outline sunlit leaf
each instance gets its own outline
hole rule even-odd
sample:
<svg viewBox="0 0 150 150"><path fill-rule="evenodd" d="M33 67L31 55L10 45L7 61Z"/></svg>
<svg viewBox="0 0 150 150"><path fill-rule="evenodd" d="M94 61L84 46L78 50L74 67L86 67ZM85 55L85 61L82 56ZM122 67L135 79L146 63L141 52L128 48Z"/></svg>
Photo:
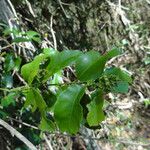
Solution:
<svg viewBox="0 0 150 150"><path fill-rule="evenodd" d="M120 54L120 51L118 49L114 49L110 51L106 54L102 56L100 56L100 54L96 51L90 51L80 56L78 60L77 59L76 68L76 73L79 80L83 81L94 80L98 78L103 72L106 62L113 57L114 57Z"/></svg>
<svg viewBox="0 0 150 150"><path fill-rule="evenodd" d="M66 51L58 52L54 53L54 55L51 55L50 60L50 62L46 69L48 73L47 74L44 78L44 80L46 80L55 73L59 71L65 67L66 67L73 64L82 52L75 50L74 51L68 50L64 50Z"/></svg>
<svg viewBox="0 0 150 150"><path fill-rule="evenodd" d="M48 55L41 54L36 57L35 58L32 62L29 63L24 65L25 66L22 66L21 70L21 74L26 81L30 84L31 84L34 78L38 73L40 64L43 60L44 61L47 56Z"/></svg>

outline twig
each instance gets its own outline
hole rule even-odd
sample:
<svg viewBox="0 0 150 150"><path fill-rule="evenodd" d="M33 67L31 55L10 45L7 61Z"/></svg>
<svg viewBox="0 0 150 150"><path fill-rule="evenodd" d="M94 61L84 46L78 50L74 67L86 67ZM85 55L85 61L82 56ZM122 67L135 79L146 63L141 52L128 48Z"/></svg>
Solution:
<svg viewBox="0 0 150 150"><path fill-rule="evenodd" d="M61 0L58 0L59 3L62 10L66 17L67 19L68 17L68 15L67 15L65 10L63 6L62 7L62 3Z"/></svg>
<svg viewBox="0 0 150 150"><path fill-rule="evenodd" d="M121 9L121 0L118 0L118 5Z"/></svg>
<svg viewBox="0 0 150 150"><path fill-rule="evenodd" d="M29 149L33 150L37 150L37 148L27 139L20 133L15 129L3 120L1 118L0 121L0 125L1 125L9 131L10 131L11 134L14 135L24 143Z"/></svg>
<svg viewBox="0 0 150 150"><path fill-rule="evenodd" d="M118 139L114 140L110 140L114 142L121 143L131 145L140 146L138 145L145 147L149 147L150 145L150 144L146 144L134 142L130 140L129 142L129 140Z"/></svg>
<svg viewBox="0 0 150 150"><path fill-rule="evenodd" d="M15 44L13 43L12 43L8 45L0 48L0 50L2 50L12 47L10 48L14 48L12 46Z"/></svg>
<svg viewBox="0 0 150 150"><path fill-rule="evenodd" d="M0 88L0 91L4 91L11 92L20 91L24 89L28 89L30 87L26 86L23 86L19 87L10 89L6 88Z"/></svg>
<svg viewBox="0 0 150 150"><path fill-rule="evenodd" d="M51 16L50 29L52 34L54 46L54 49L57 50L57 45L56 38L53 28L53 15Z"/></svg>
<svg viewBox="0 0 150 150"><path fill-rule="evenodd" d="M145 1L149 4L150 4L150 1L148 0Z"/></svg>
<svg viewBox="0 0 150 150"><path fill-rule="evenodd" d="M35 19L36 16L33 10L29 1L27 0L25 0L30 12Z"/></svg>
<svg viewBox="0 0 150 150"><path fill-rule="evenodd" d="M113 142L126 144L131 145L139 145L145 147L149 147L150 145L150 144L146 144L135 142L130 141L125 139L119 138L121 139L107 139L103 137L98 137L100 138L95 137L87 136L89 137L85 136L81 135L82 136L78 136L80 139L85 139L92 140L101 141L99 140L104 141L108 141ZM54 132L43 132L45 133L56 136L58 135L60 136L75 137L73 138L77 137L77 136L71 135L66 133ZM34 126L18 120L10 117L6 117L13 120L19 123L21 123L21 124L26 126L29 127L33 128L33 129L41 131L38 127ZM48 142L49 144L49 141Z"/></svg>
<svg viewBox="0 0 150 150"><path fill-rule="evenodd" d="M18 44L18 46L25 49L30 50L33 52L35 52L35 49L23 46L24 45Z"/></svg>
<svg viewBox="0 0 150 150"><path fill-rule="evenodd" d="M13 5L11 1L9 0L6 1L9 3L10 7L11 8L13 13L16 18L17 18L17 14Z"/></svg>
<svg viewBox="0 0 150 150"><path fill-rule="evenodd" d="M43 137L45 140L50 150L53 150L52 146L50 142L47 138L46 134L44 132Z"/></svg>
<svg viewBox="0 0 150 150"><path fill-rule="evenodd" d="M26 81L25 83L25 80L19 75L17 71L14 70L13 74L17 74L16 75L23 84L27 86L28 85Z"/></svg>
<svg viewBox="0 0 150 150"><path fill-rule="evenodd" d="M36 130L41 130L37 127L29 124L16 119L8 116L5 118L9 118L7 119L12 120L21 124L27 127L29 127Z"/></svg>

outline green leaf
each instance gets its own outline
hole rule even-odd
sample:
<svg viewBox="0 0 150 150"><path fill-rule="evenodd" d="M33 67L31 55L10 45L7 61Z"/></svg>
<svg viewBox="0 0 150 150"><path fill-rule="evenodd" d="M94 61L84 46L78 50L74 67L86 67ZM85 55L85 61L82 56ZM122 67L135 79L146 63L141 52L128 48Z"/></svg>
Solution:
<svg viewBox="0 0 150 150"><path fill-rule="evenodd" d="M43 89L42 94L43 98L45 101L47 105L49 110L51 111L53 106L54 106L55 103L57 98L56 95L51 92L52 91L46 90L48 91L44 90Z"/></svg>
<svg viewBox="0 0 150 150"><path fill-rule="evenodd" d="M112 88L112 92L121 93L127 93L128 91L129 84L126 82L124 81L120 81L116 83L118 84Z"/></svg>
<svg viewBox="0 0 150 150"><path fill-rule="evenodd" d="M28 90L24 92L26 99L25 103L24 104L24 108L26 108L30 106L32 107L32 112L34 112L37 108L36 100L34 94L33 90L32 89L28 89Z"/></svg>
<svg viewBox="0 0 150 150"><path fill-rule="evenodd" d="M18 57L16 59L15 57L14 63L15 61L15 65L14 69L15 71L19 71L21 63L21 59L22 58Z"/></svg>
<svg viewBox="0 0 150 150"><path fill-rule="evenodd" d="M55 49L51 48L44 48L43 51L43 53L49 55L50 56L56 54L57 52Z"/></svg>
<svg viewBox="0 0 150 150"><path fill-rule="evenodd" d="M0 118L4 118L8 117L8 113L2 110L0 110Z"/></svg>
<svg viewBox="0 0 150 150"><path fill-rule="evenodd" d="M17 38L13 39L13 42L17 43L24 42L28 42L32 40L25 37L15 37Z"/></svg>
<svg viewBox="0 0 150 150"><path fill-rule="evenodd" d="M98 90L99 91L96 91L92 97L92 101L87 105L89 112L87 116L87 121L90 127L91 126L95 126L99 125L99 123L105 119L104 113L103 112L103 108L102 110L103 106L103 102L104 102L103 98L103 94L102 92Z"/></svg>
<svg viewBox="0 0 150 150"><path fill-rule="evenodd" d="M22 66L21 70L21 74L26 81L30 84L31 84L34 79L34 77L38 74L40 63L46 59L47 55L41 54L37 56L36 56L34 60L33 61L29 63L24 65L25 66Z"/></svg>
<svg viewBox="0 0 150 150"><path fill-rule="evenodd" d="M75 66L77 76L79 80L83 81L94 80L98 78L103 72L106 62L111 58L118 55L119 54L120 54L119 50L118 49L114 49L110 51L106 54L102 56L100 56L100 54L98 52L94 51L90 51L86 53L79 57L78 61L77 59L76 68Z"/></svg>
<svg viewBox="0 0 150 150"><path fill-rule="evenodd" d="M126 81L124 82L132 83L132 80L131 75L130 75L126 72L120 69L121 68L114 67L110 67L112 68L107 68L104 73L104 74L108 75L112 75L110 74L115 75L122 81Z"/></svg>
<svg viewBox="0 0 150 150"><path fill-rule="evenodd" d="M3 87L10 88L14 87L13 86L13 77L10 73L8 74L4 74L2 77L1 84L2 82Z"/></svg>
<svg viewBox="0 0 150 150"><path fill-rule="evenodd" d="M8 72L14 69L15 65L14 58L13 54L7 54L5 58L5 62L4 67L5 67L5 71Z"/></svg>
<svg viewBox="0 0 150 150"><path fill-rule="evenodd" d="M80 54L81 56L82 52L77 50L72 51L70 50L64 50L66 51L58 52L57 52L50 56L50 62L46 69L48 73L47 74L44 78L44 82L45 81L51 76L55 73L59 71L65 67L66 67L73 64L79 56Z"/></svg>
<svg viewBox="0 0 150 150"><path fill-rule="evenodd" d="M42 131L54 131L55 127L54 123L50 120L49 120L44 117L42 117L39 127Z"/></svg>
<svg viewBox="0 0 150 150"><path fill-rule="evenodd" d="M47 106L41 94L40 93L39 89L32 88L30 89L29 89L24 93L26 97L26 101L24 105L25 108L29 106L30 104L32 107L32 111L34 111L38 108L41 114L43 114L43 113L45 110Z"/></svg>
<svg viewBox="0 0 150 150"><path fill-rule="evenodd" d="M41 43L41 38L40 34L34 31L28 31L24 34L26 34L28 38L33 40L39 43L40 41Z"/></svg>
<svg viewBox="0 0 150 150"><path fill-rule="evenodd" d="M99 52L95 51L90 51L86 53L82 55L81 55L77 61L76 66L76 73L79 80L84 81L85 81L97 78L100 74L99 63L98 63L100 56Z"/></svg>
<svg viewBox="0 0 150 150"><path fill-rule="evenodd" d="M67 89L60 93L57 99L54 110L54 116L59 127L61 131L66 131L72 134L75 134L79 129L81 120L82 120L83 115L82 108L80 104L80 101L84 93L85 89L84 87L77 85L69 85Z"/></svg>
<svg viewBox="0 0 150 150"><path fill-rule="evenodd" d="M13 54L9 53L11 54L7 54L5 58L5 60L4 67L6 72L10 72L10 71L14 70L18 71L20 67L21 62L21 58L19 57L15 58Z"/></svg>
<svg viewBox="0 0 150 150"><path fill-rule="evenodd" d="M8 27L9 28L7 28L3 31L4 35L4 36L9 35L12 33L14 36L18 36L20 32L19 30L14 28L12 29Z"/></svg>
<svg viewBox="0 0 150 150"><path fill-rule="evenodd" d="M12 104L14 107L15 105L15 103L16 93L9 93L8 95L1 100L1 104L3 107L7 107Z"/></svg>

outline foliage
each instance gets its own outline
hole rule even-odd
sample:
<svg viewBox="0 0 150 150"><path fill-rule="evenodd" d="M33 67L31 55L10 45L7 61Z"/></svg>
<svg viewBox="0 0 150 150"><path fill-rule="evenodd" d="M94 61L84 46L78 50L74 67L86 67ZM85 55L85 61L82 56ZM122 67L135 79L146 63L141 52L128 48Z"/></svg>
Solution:
<svg viewBox="0 0 150 150"><path fill-rule="evenodd" d="M54 50L50 48L46 48L48 49L43 49L42 53L36 55L32 61L27 63L21 63L21 57L16 57L13 53L9 54L5 54L4 70L2 75L1 86L0 90L3 91L1 103L2 108L17 104L23 98L25 98L25 102L23 101L20 109L20 106L18 111L29 111L34 114L34 113L38 113L38 121L36 120L39 126L42 131L53 131L59 128L63 132L67 132L71 134L75 134L78 132L81 125L87 125L87 123L89 127L94 127L99 125L105 118L103 111L103 107L104 101L103 95L109 92L120 93L126 93L128 90L128 86L132 81L130 75L126 72L116 67L105 67L106 63L112 58L120 54L120 49L115 48L102 55L98 52L93 50L88 52L82 52L78 50L64 50L60 52ZM21 42L25 42L33 40L40 43L39 37L41 36L39 34L33 31L28 31L24 33L19 32L14 30L13 31L5 30L4 35L15 33L16 38L12 41L16 43ZM50 82L54 81L54 77L56 74L63 77L62 72L69 66L75 69L75 77L71 81L65 82ZM20 73L23 79L27 84L23 86L13 87L13 81L12 74L11 74L14 70ZM85 96L89 96L89 100L85 105ZM51 90L50 86L56 87L55 91ZM18 37L17 35L22 35Z"/></svg>

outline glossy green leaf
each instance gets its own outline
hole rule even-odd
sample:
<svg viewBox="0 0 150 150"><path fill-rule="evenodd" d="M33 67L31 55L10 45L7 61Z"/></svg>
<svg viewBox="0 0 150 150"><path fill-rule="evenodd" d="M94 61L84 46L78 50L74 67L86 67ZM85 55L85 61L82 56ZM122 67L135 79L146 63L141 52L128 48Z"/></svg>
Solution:
<svg viewBox="0 0 150 150"><path fill-rule="evenodd" d="M72 51L70 50L64 50L66 51L58 52L57 52L52 55L51 54L50 61L50 62L46 69L48 73L47 74L44 79L45 80L46 80L55 73L59 71L65 67L66 67L73 64L79 56L80 54L81 56L82 52L77 50Z"/></svg>
<svg viewBox="0 0 150 150"><path fill-rule="evenodd" d="M39 127L42 131L54 131L55 127L54 123L50 120L49 120L44 117L42 117Z"/></svg>
<svg viewBox="0 0 150 150"><path fill-rule="evenodd" d="M98 62L100 57L100 56L99 52L95 51L90 51L86 53L82 55L81 55L77 61L76 66L76 73L79 80L84 81L90 80L92 79L96 79L100 74L100 67Z"/></svg>
<svg viewBox="0 0 150 150"><path fill-rule="evenodd" d="M78 61L77 59L76 67L75 70L76 68L76 73L79 80L83 81L94 80L98 78L103 72L106 62L113 57L114 57L120 54L120 51L118 49L114 49L110 51L106 54L102 56L100 56L100 54L96 51L90 51L86 53L79 57Z"/></svg>
<svg viewBox="0 0 150 150"><path fill-rule="evenodd" d="M44 61L47 56L48 55L41 54L36 57L35 58L32 62L29 63L24 65L25 66L22 66L21 70L21 74L26 81L30 84L31 84L34 78L38 73L40 64L43 60Z"/></svg>
<svg viewBox="0 0 150 150"><path fill-rule="evenodd" d="M59 127L61 131L66 131L72 134L75 134L79 129L81 120L82 120L83 115L82 108L80 104L80 101L84 93L85 89L84 87L77 85L69 85L68 88L60 93L57 99L54 110L54 116Z"/></svg>
<svg viewBox="0 0 150 150"><path fill-rule="evenodd" d="M102 110L103 106L103 101L104 103L102 92L100 91L96 91L92 97L92 101L87 105L89 112L87 116L87 121L90 127L91 126L95 126L99 125L99 123L105 119L104 113L103 112L103 108Z"/></svg>
<svg viewBox="0 0 150 150"><path fill-rule="evenodd" d="M29 89L24 93L26 97L26 101L24 105L25 108L29 106L30 104L32 107L32 111L34 111L38 108L41 113L42 114L45 110L47 106L42 96L43 95L41 95L39 90L34 88L30 88L32 89Z"/></svg>

